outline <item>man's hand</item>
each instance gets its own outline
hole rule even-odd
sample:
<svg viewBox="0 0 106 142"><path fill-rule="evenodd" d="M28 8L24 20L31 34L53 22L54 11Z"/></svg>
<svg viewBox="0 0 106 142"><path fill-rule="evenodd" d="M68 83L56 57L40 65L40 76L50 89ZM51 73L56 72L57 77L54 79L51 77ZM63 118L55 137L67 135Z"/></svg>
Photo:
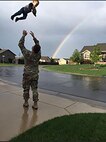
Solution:
<svg viewBox="0 0 106 142"><path fill-rule="evenodd" d="M35 43L36 44L37 44L38 46L39 42L32 31L30 31L31 36L32 36Z"/></svg>
<svg viewBox="0 0 106 142"><path fill-rule="evenodd" d="M33 32L31 30L30 32L31 36L34 38L35 37Z"/></svg>
<svg viewBox="0 0 106 142"><path fill-rule="evenodd" d="M26 36L27 35L27 31L25 30L23 30L23 36Z"/></svg>

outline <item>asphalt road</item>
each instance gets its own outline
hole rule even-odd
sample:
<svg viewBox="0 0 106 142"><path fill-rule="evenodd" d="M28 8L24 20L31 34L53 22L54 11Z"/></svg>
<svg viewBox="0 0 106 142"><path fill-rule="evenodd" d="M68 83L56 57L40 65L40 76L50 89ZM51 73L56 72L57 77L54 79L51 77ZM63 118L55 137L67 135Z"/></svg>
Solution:
<svg viewBox="0 0 106 142"><path fill-rule="evenodd" d="M76 96L89 99L98 101L102 102L106 102L106 78L100 77L93 77L81 76L73 75L61 74L53 72L49 72L41 70L40 69L39 78L39 88L52 91L64 93L64 94ZM13 83L16 85L21 86L22 77L23 71L23 67L0 67L0 79L2 79L11 82L9 83Z"/></svg>

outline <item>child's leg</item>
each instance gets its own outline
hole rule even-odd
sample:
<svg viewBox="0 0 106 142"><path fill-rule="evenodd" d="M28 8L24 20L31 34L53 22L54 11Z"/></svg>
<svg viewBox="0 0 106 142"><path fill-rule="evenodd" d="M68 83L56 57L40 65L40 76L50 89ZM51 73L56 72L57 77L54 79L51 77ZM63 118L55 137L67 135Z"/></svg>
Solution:
<svg viewBox="0 0 106 142"><path fill-rule="evenodd" d="M19 17L18 19L18 16L15 20L16 23L18 20L23 20L27 18L27 14L25 13L23 13L23 17Z"/></svg>
<svg viewBox="0 0 106 142"><path fill-rule="evenodd" d="M14 18L15 17L22 14L24 9L25 8L21 8L20 10L13 15L11 17L12 21Z"/></svg>

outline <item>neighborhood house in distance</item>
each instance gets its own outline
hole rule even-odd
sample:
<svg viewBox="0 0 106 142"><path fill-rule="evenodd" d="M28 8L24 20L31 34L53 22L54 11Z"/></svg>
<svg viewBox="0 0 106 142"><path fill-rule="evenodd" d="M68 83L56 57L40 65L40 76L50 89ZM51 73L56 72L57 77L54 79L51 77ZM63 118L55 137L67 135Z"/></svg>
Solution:
<svg viewBox="0 0 106 142"><path fill-rule="evenodd" d="M92 51L93 51L95 47L99 48L101 52L101 58L102 56L101 60L102 62L106 62L106 43L98 43L97 45L93 46L84 46L82 50L81 51L82 55L84 60L90 60L90 55Z"/></svg>
<svg viewBox="0 0 106 142"><path fill-rule="evenodd" d="M102 63L106 64L106 43L98 43L97 45L91 46L84 46L81 51L80 51L84 60L90 60L90 55L92 51L93 51L95 47L100 48L101 53L101 57L102 57L100 61L100 63ZM14 63L18 64L20 63L24 63L24 61L23 57L16 57L16 56L13 52L8 49L1 49L0 47L0 63ZM50 58L47 56L42 56L40 60L40 63L43 64L51 64L55 63L60 65L65 64L71 64L70 59L68 58L59 58L61 59L57 58Z"/></svg>
<svg viewBox="0 0 106 142"><path fill-rule="evenodd" d="M8 49L1 49L0 47L0 63L15 63L15 56L16 56L13 52Z"/></svg>

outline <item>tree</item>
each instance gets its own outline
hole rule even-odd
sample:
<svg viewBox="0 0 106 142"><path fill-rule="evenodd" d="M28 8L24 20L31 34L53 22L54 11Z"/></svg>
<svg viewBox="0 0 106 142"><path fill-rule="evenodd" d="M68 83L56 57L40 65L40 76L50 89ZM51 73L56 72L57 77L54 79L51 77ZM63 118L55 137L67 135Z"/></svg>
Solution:
<svg viewBox="0 0 106 142"><path fill-rule="evenodd" d="M74 62L80 63L82 61L82 57L80 52L76 49L75 49L72 55L72 57L70 57L70 61L71 60Z"/></svg>
<svg viewBox="0 0 106 142"><path fill-rule="evenodd" d="M99 47L95 46L93 51L91 52L90 57L91 61L95 64L96 63L101 59L100 54L101 56L101 51Z"/></svg>
<svg viewBox="0 0 106 142"><path fill-rule="evenodd" d="M54 63L55 61L51 56L51 63Z"/></svg>

